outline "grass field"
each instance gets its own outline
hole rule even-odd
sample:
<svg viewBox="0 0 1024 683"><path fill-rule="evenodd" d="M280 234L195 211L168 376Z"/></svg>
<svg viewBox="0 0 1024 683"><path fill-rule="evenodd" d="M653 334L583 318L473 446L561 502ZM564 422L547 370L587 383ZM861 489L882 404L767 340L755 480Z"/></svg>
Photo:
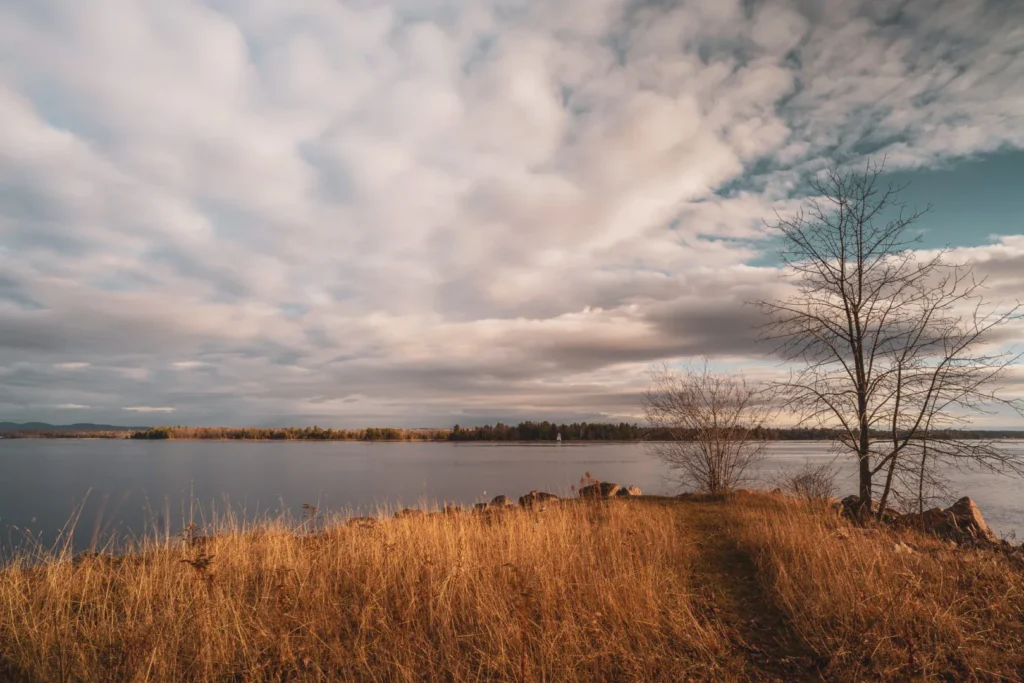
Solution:
<svg viewBox="0 0 1024 683"><path fill-rule="evenodd" d="M555 504L536 510L511 509L500 513L416 516L363 525L328 519L315 535L281 520L246 529L227 520L207 542L153 541L124 558L52 556L19 560L0 572L0 678L37 681L499 681L860 680L1024 680L1024 570L1016 557L992 550L958 548L909 532L854 528L825 510L771 495L739 495L722 498L665 499L649 497Z"/></svg>

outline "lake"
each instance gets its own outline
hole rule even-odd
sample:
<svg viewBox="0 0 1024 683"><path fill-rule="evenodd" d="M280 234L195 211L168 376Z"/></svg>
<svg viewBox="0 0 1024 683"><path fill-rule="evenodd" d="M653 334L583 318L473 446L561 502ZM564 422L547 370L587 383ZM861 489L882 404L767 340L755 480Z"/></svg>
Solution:
<svg viewBox="0 0 1024 683"><path fill-rule="evenodd" d="M81 510L74 534L75 548L88 548L93 538L123 538L159 530L176 533L192 512L197 522L229 509L250 519L287 512L300 518L304 502L323 510L368 515L384 505L395 507L449 501L470 504L504 493L514 499L534 488L567 495L587 471L598 479L641 487L645 493L669 494L678 491L666 478L667 470L641 443L575 444L434 443L137 441L121 440L0 440L0 524L5 549L23 543L27 532L49 546L76 510ZM974 472L954 473L955 491L973 497L996 532L1024 537L1024 499L1021 480ZM778 442L753 476L765 486L778 471L798 468L807 461L826 462L833 458L828 444L819 442ZM837 459L839 495L856 492L855 462L847 457ZM1024 441L1006 444L1024 454Z"/></svg>

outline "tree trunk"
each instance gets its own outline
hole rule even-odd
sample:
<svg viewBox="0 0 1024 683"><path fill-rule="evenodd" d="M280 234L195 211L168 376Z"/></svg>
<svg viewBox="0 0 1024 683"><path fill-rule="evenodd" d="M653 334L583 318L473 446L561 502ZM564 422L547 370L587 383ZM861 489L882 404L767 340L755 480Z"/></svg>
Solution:
<svg viewBox="0 0 1024 683"><path fill-rule="evenodd" d="M880 522L886 508L891 489L894 473L897 463L898 456L893 455L887 473L885 484L877 513L877 516Z"/></svg>
<svg viewBox="0 0 1024 683"><path fill-rule="evenodd" d="M927 449L927 440L924 440L922 447L922 456L919 476L918 491L918 501L919 513L923 515L924 509L924 498L923 494L924 488L924 480L926 471Z"/></svg>
<svg viewBox="0 0 1024 683"><path fill-rule="evenodd" d="M858 425L859 487L860 506L869 517L872 511L872 475L870 467L870 439L867 402L865 384L862 379L862 373L858 370Z"/></svg>
<svg viewBox="0 0 1024 683"><path fill-rule="evenodd" d="M859 495L861 505L869 515L872 510L872 476L870 466L869 454L862 451L859 456Z"/></svg>

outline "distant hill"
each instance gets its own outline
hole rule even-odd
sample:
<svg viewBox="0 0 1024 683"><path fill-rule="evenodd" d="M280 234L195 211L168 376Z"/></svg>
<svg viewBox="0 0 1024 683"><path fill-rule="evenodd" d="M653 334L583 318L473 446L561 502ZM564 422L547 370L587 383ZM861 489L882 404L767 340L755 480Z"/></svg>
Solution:
<svg viewBox="0 0 1024 683"><path fill-rule="evenodd" d="M18 432L22 433L31 432L95 432L148 430L148 426L119 426L89 423L79 423L68 425L54 425L42 422L17 423L11 422L0 422L0 433Z"/></svg>

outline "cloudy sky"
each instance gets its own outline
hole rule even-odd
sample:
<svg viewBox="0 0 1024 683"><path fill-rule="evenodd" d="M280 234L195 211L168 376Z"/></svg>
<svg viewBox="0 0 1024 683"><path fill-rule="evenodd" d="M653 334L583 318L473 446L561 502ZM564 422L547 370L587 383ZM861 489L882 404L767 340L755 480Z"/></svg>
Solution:
<svg viewBox="0 0 1024 683"><path fill-rule="evenodd" d="M517 0L0 0L0 419L66 422L443 426L499 419L635 419L650 364L705 354L715 363L762 373L770 364L751 329L755 313L742 301L771 294L780 283L764 218L800 204L808 176L833 161L852 165L885 155L893 180L912 183L906 199L935 209L922 223L925 249L949 244L989 275L995 299L1024 294L1024 3L1013 0L620 1L524 2Z"/></svg>

